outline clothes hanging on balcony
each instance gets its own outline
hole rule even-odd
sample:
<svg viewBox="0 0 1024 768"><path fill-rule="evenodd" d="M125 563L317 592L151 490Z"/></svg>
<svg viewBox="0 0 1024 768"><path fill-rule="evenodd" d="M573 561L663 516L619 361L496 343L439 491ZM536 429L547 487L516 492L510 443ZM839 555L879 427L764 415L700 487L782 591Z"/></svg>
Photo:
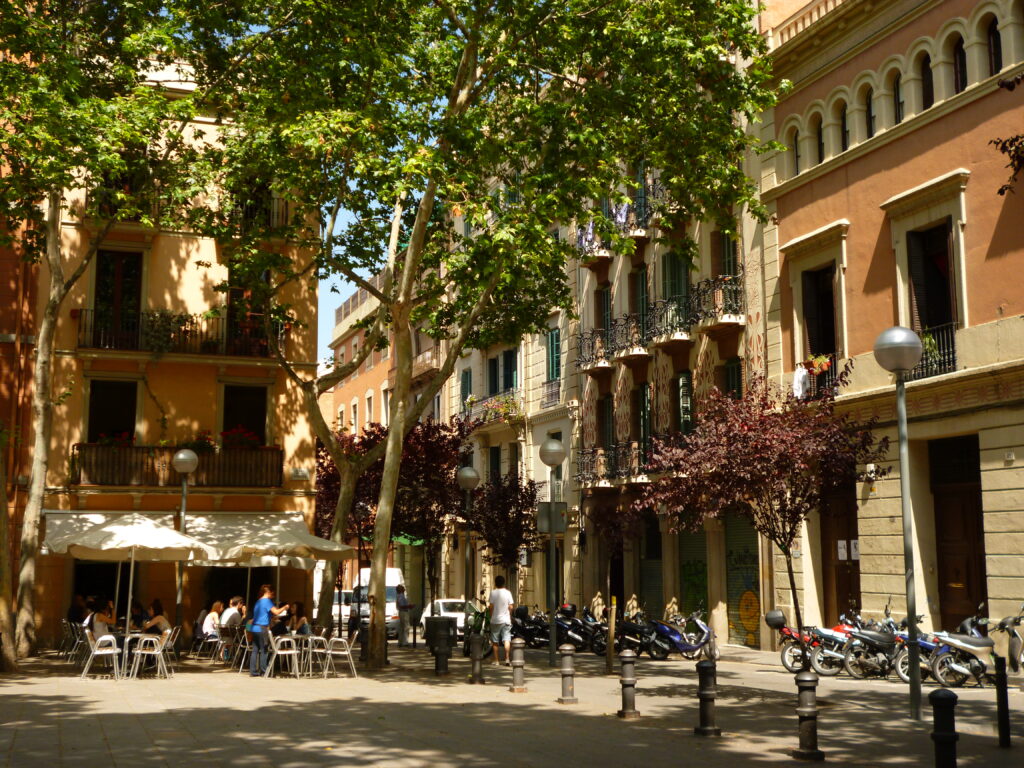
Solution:
<svg viewBox="0 0 1024 768"><path fill-rule="evenodd" d="M809 391L810 381L809 373L805 367L800 364L794 373L792 385L794 397L801 399L807 396Z"/></svg>

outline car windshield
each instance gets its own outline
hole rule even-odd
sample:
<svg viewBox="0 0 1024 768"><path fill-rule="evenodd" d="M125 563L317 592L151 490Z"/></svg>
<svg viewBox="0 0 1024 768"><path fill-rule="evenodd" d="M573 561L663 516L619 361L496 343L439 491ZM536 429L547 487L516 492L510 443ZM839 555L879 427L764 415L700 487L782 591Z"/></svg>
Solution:
<svg viewBox="0 0 1024 768"><path fill-rule="evenodd" d="M363 594L363 587L357 585L352 594L352 602L353 604L361 602L364 603L367 601L367 595ZM386 589L386 602L393 603L397 601L397 588L393 586L388 586Z"/></svg>
<svg viewBox="0 0 1024 768"><path fill-rule="evenodd" d="M466 603L463 601L452 600L454 601L442 601L440 604L441 611L447 613L464 613L466 609Z"/></svg>

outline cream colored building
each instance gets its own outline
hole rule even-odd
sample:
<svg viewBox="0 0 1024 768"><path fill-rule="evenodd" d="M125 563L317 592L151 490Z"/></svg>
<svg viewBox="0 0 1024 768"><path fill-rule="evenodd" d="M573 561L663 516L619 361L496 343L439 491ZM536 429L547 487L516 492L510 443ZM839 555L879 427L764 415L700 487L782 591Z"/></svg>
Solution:
<svg viewBox="0 0 1024 768"><path fill-rule="evenodd" d="M1024 300L1019 277L1024 261L1021 196L996 194L1007 178L1006 159L988 142L1020 132L1024 110L1019 94L999 89L998 81L1024 72L1024 3L902 0L884 4L851 0L840 3L813 2L778 20L769 31L775 75L793 85L761 126L763 138L779 140L789 151L766 157L760 172L762 195L774 218L755 237L749 261L758 263L764 298L762 351L769 376L788 388L798 364L817 354L856 361L852 385L841 393L840 406L861 418L878 418L878 434L893 439L888 477L845 489L805 529L800 563L805 621L831 623L851 600L876 615L892 595L895 614L905 610L899 475L911 473L917 597L925 628L952 628L985 600L988 616L1014 614L1024 598ZM874 362L871 349L878 332L897 324L915 328L925 340L925 357L907 385L911 465L899 467L896 445L893 379ZM777 603L790 604L784 580L778 577ZM810 382L827 387L827 373Z"/></svg>

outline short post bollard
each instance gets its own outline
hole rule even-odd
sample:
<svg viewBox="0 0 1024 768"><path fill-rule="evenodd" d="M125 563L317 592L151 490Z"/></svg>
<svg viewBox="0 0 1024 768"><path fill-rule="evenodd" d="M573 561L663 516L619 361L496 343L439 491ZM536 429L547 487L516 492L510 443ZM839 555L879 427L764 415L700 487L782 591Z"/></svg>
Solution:
<svg viewBox="0 0 1024 768"><path fill-rule="evenodd" d="M470 682L474 684L481 684L485 683L483 671L483 661L485 638L480 634L473 634L470 638L470 652L472 664L472 672Z"/></svg>
<svg viewBox="0 0 1024 768"><path fill-rule="evenodd" d="M935 759L935 768L956 768L957 763L956 750L956 743L959 737L955 729L955 708L958 698L952 691L944 688L940 688L929 693L928 698L933 710L933 731L931 737L934 743Z"/></svg>
<svg viewBox="0 0 1024 768"><path fill-rule="evenodd" d="M818 748L816 690L818 679L817 674L809 670L803 670L796 675L796 682L798 689L798 706L796 710L799 720L799 747L790 754L795 758L812 761L821 761L825 759L825 754Z"/></svg>
<svg viewBox="0 0 1024 768"><path fill-rule="evenodd" d="M627 720L639 719L640 714L635 707L635 690L637 681L635 672L636 654L631 649L626 649L620 654L621 672L620 682L622 694L622 708L617 713L618 717Z"/></svg>
<svg viewBox="0 0 1024 768"><path fill-rule="evenodd" d="M574 690L574 658L575 648L570 644L563 644L558 649L561 656L561 665L560 669L562 682L561 695L557 700L559 704L576 704L579 700L575 697Z"/></svg>
<svg viewBox="0 0 1024 768"><path fill-rule="evenodd" d="M696 735L717 737L721 735L721 729L715 726L715 702L717 693L716 686L716 665L714 661L705 659L697 663L696 667L698 675L699 725L693 730Z"/></svg>
<svg viewBox="0 0 1024 768"><path fill-rule="evenodd" d="M525 683L525 641L521 638L514 638L511 643L511 651L512 683L509 688L509 691L515 693L523 693L527 691Z"/></svg>
<svg viewBox="0 0 1024 768"><path fill-rule="evenodd" d="M449 674L448 661L451 655L451 649L447 633L440 633L435 641L434 654L435 666L435 675L440 676Z"/></svg>
<svg viewBox="0 0 1024 768"><path fill-rule="evenodd" d="M1002 749L1011 747L1009 706L1008 699L1008 680L1006 668L1007 662L1005 657L997 656L995 660L995 678L997 713L997 721L999 745Z"/></svg>

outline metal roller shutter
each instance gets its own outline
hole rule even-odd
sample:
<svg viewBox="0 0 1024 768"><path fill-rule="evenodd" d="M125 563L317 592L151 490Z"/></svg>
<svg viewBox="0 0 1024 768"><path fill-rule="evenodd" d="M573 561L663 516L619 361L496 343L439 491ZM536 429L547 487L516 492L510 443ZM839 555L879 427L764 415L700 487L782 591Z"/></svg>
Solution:
<svg viewBox="0 0 1024 768"><path fill-rule="evenodd" d="M727 569L727 606L729 629L729 642L754 647L760 647L760 600L758 536L750 521L740 516L730 516L725 519L725 534Z"/></svg>
<svg viewBox="0 0 1024 768"><path fill-rule="evenodd" d="M705 532L696 533L680 533L678 537L679 573L680 594L678 598L681 613L686 617L703 604L707 610L707 550Z"/></svg>

